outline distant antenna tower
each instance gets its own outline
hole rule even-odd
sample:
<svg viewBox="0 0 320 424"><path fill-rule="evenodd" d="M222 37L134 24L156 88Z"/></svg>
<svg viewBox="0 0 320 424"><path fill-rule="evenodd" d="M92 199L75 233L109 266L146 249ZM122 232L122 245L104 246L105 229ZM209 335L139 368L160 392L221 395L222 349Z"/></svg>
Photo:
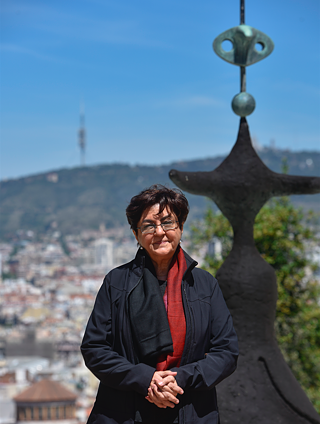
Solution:
<svg viewBox="0 0 320 424"><path fill-rule="evenodd" d="M80 107L80 127L78 133L78 141L80 149L81 161L81 165L85 167L85 153L86 139L85 120L84 110L84 106L83 103Z"/></svg>

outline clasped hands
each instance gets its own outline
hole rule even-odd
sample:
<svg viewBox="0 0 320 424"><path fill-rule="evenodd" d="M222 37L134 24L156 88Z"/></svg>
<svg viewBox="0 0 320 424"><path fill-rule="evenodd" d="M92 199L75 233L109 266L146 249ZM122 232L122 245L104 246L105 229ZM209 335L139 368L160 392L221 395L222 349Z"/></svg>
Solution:
<svg viewBox="0 0 320 424"><path fill-rule="evenodd" d="M182 388L178 386L175 377L178 372L172 372L168 370L166 371L156 371L153 376L148 389L148 394L146 398L150 403L154 403L157 407L161 408L165 408L169 407L174 408L175 405L179 403L177 396L179 394L183 394L184 392Z"/></svg>

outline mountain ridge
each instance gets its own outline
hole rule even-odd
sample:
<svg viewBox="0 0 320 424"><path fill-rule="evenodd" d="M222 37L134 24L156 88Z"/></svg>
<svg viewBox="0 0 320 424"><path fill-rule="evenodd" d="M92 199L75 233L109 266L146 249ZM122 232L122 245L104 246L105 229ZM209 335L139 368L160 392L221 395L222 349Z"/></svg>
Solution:
<svg viewBox="0 0 320 424"><path fill-rule="evenodd" d="M161 165L131 165L120 163L94 165L85 167L64 168L18 178L0 181L0 239L9 239L13 237L15 232L20 229L44 232L56 227L64 234L74 233L86 229L96 229L102 224L109 228L126 224L125 209L131 197L150 185L158 183L174 187L168 176L169 171L173 168L187 171L210 171L214 169L224 160L225 156L216 156L201 159L173 162ZM293 175L320 176L320 152L314 151L295 152L288 150L264 149L258 153L263 162L272 170L281 173L282 162L285 157L289 168L289 173ZM189 222L193 219L201 217L208 202L204 197L192 195L185 193L190 203L190 213ZM295 205L308 209L313 209L320 212L320 195L307 196L291 196Z"/></svg>

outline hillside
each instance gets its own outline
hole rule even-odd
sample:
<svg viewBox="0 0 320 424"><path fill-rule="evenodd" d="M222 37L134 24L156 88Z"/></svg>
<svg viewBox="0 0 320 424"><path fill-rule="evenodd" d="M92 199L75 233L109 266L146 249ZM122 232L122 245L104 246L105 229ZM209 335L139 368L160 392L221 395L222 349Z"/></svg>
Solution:
<svg viewBox="0 0 320 424"><path fill-rule="evenodd" d="M96 228L102 223L108 228L126 223L125 209L131 197L152 184L159 183L173 186L168 176L169 170L173 168L180 170L195 171L210 171L217 167L222 161L224 157L214 157L201 160L171 163L167 165L155 166L131 166L123 164L109 164L69 169L63 169L12 180L2 181L0 185L0 239L10 239L18 229L31 230L38 232L43 232L55 227L65 234L78 232L83 229ZM315 175L320 176L320 152L297 152L266 149L258 153L264 162L270 169L280 173L282 160L286 156L289 166L289 174L298 175ZM189 221L201 216L208 202L204 197L187 194L191 209ZM291 196L294 203L305 208L320 211L320 195L308 196Z"/></svg>

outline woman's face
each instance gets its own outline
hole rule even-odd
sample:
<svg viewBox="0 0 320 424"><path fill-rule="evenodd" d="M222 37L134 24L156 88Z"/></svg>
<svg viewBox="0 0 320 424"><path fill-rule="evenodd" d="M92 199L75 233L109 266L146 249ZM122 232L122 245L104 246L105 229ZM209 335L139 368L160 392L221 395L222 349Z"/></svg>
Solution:
<svg viewBox="0 0 320 424"><path fill-rule="evenodd" d="M181 239L183 228L180 228L178 222L176 224L177 228L165 232L159 224L163 223L169 220L174 221L178 221L178 220L175 214L166 208L159 215L159 204L157 204L144 211L137 226L140 227L147 224L153 224L157 225L154 233L148 234L142 234L140 229L137 230L137 235L135 232L134 234L138 242L147 252L154 262L159 263L165 260L171 260Z"/></svg>

